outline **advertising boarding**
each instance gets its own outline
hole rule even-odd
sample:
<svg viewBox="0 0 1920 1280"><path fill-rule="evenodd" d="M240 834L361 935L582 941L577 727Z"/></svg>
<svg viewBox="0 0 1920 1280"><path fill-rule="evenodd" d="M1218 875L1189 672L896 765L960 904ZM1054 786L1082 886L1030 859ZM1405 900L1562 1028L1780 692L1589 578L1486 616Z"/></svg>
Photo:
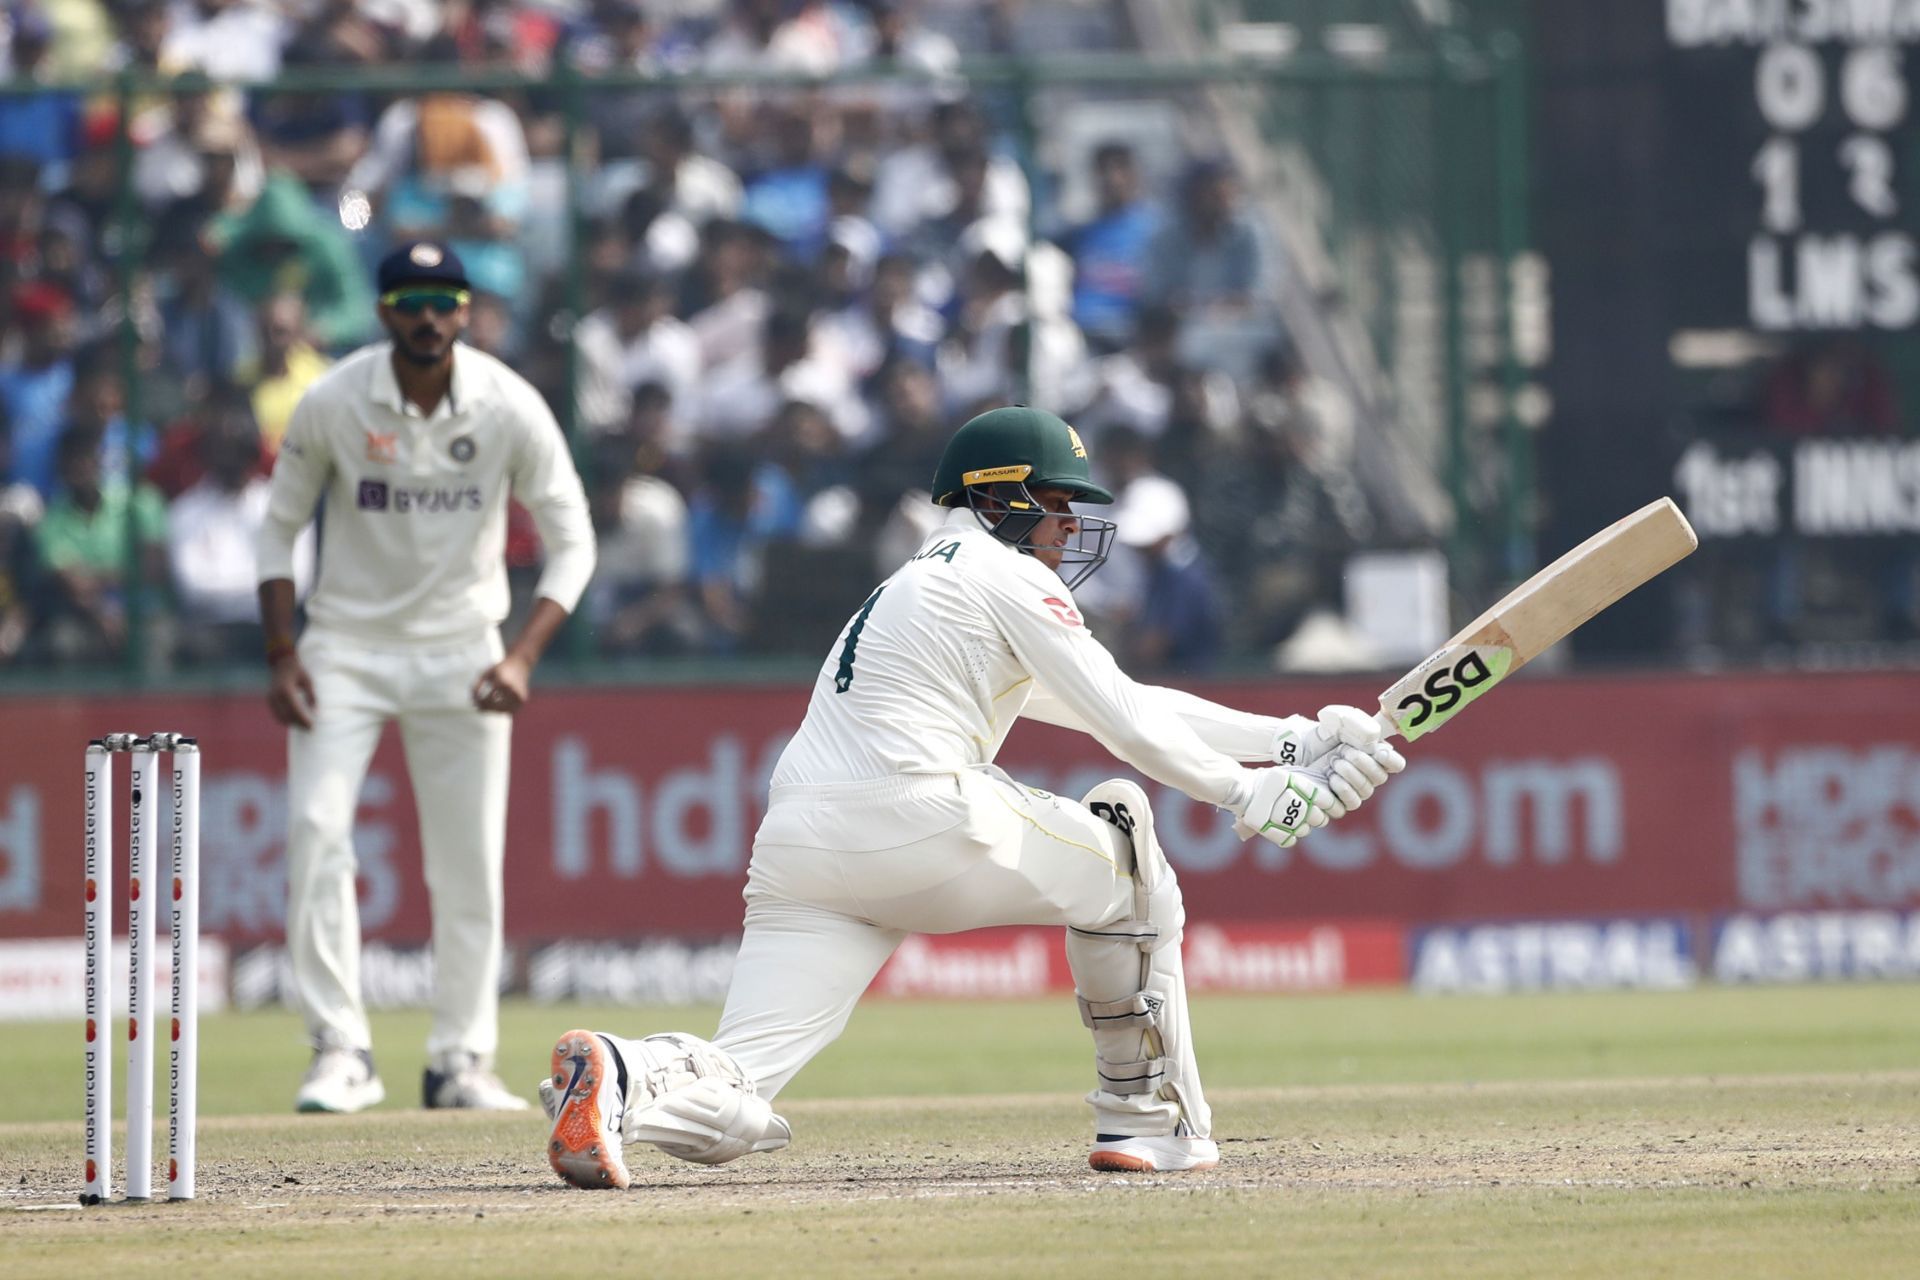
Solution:
<svg viewBox="0 0 1920 1280"><path fill-rule="evenodd" d="M1192 966L1218 974L1221 986L1290 989L1412 978L1442 990L1687 982L1697 975L1744 981L1920 972L1911 913L1920 903L1920 689L1913 675L1520 678L1407 752L1411 765L1358 814L1287 850L1235 839L1225 815L1150 783L1162 838L1185 886ZM564 994L612 979L608 958L638 948L657 960L631 979L645 995L665 968L695 994L722 988L751 844L772 766L805 705L804 690L756 688L542 690L516 725L507 856L507 925L522 985ZM284 920L285 740L255 695L23 700L0 702L0 733L47 748L13 754L0 778L0 940L77 937L81 912L81 766L84 741L104 731L192 730L203 743L203 929L233 950L236 983L278 984L247 966L248 950L280 941ZM429 935L416 820L397 735L388 733L361 794L356 827L363 927L370 942L405 955ZM1091 739L1042 725L1018 726L999 762L1025 784L1076 796L1119 769ZM1277 714L1367 698L1366 686L1278 681L1196 687L1218 701ZM968 960L939 946L904 956L891 980L910 992ZM990 965L1049 966L1015 948Z"/></svg>

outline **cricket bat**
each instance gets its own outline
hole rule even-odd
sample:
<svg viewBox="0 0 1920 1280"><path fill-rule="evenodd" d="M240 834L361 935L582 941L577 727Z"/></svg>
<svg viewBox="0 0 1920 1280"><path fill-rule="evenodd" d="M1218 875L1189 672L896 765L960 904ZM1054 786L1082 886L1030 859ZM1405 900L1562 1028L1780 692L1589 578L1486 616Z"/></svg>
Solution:
<svg viewBox="0 0 1920 1280"><path fill-rule="evenodd" d="M1698 545L1697 536L1671 498L1663 498L1602 529L1521 584L1381 694L1379 719L1385 731L1412 741L1438 729L1492 687L1603 610L1691 553Z"/></svg>

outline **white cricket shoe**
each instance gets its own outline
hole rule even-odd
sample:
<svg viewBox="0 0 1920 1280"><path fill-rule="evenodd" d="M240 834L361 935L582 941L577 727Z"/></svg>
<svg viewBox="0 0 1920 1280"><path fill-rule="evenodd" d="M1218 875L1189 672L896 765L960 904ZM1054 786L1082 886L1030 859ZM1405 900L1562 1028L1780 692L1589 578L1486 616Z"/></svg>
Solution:
<svg viewBox="0 0 1920 1280"><path fill-rule="evenodd" d="M1214 1168L1219 1162L1218 1145L1210 1139L1185 1136L1127 1136L1099 1134L1089 1157L1089 1164L1094 1170L1108 1172L1160 1172L1204 1170Z"/></svg>
<svg viewBox="0 0 1920 1280"><path fill-rule="evenodd" d="M316 1048L313 1060L296 1096L296 1111L304 1113L355 1113L380 1103L385 1097L384 1086L376 1074L370 1050L333 1047Z"/></svg>
<svg viewBox="0 0 1920 1280"><path fill-rule="evenodd" d="M625 1071L617 1053L605 1038L589 1030L571 1030L559 1038L552 1053L550 1078L539 1087L543 1106L553 1123L547 1147L550 1166L566 1182L583 1189L627 1189L631 1179L623 1156L623 1138Z"/></svg>
<svg viewBox="0 0 1920 1280"><path fill-rule="evenodd" d="M465 1109L491 1111L521 1111L531 1109L526 1099L511 1092L492 1070L488 1060L476 1054L457 1051L439 1054L423 1073L423 1105L430 1109Z"/></svg>

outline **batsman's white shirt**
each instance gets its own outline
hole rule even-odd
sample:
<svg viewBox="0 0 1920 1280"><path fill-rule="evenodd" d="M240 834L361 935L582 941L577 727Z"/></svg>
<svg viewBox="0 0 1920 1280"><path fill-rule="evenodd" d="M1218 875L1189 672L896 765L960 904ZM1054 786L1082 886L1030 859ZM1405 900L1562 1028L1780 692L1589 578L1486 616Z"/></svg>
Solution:
<svg viewBox="0 0 1920 1280"><path fill-rule="evenodd" d="M358 351L337 364L313 385L295 408L272 479L272 502L257 543L258 579L291 578L294 541L324 494L327 511L320 576L306 608L312 625L373 640L434 641L480 633L504 620L510 604L504 556L508 499L514 496L533 514L548 558L535 591L572 612L592 573L594 541L583 490L559 426L538 392L502 362L465 344L456 345L451 390L428 418L406 403L392 368L392 345L384 342Z"/></svg>
<svg viewBox="0 0 1920 1280"><path fill-rule="evenodd" d="M517 497L533 514L549 557L536 591L572 610L593 570L594 544L584 493L557 422L535 389L494 357L457 344L451 387L430 416L404 401L393 370L391 344L379 344L342 360L297 405L273 474L269 515L257 541L259 579L290 577L294 539L324 499L320 570L298 651L315 688L314 727L289 731L288 943L297 991L315 1042L351 1048L372 1047L360 984L360 935L351 826L368 765L386 723L397 720L419 816L424 868L430 899L436 988L428 1051L492 1054L497 1038L497 990L502 952L504 838L511 719L474 708L469 687L503 652L497 628L510 607L504 555L508 499Z"/></svg>
<svg viewBox="0 0 1920 1280"><path fill-rule="evenodd" d="M991 764L1013 724L1022 715L1090 733L1120 759L1154 779L1207 803L1230 808L1244 799L1252 779L1238 761L1271 762L1274 740L1292 721L1241 713L1174 690L1134 683L1086 627L1067 587L1052 570L989 534L970 511L957 511L923 542L916 554L877 589L843 632L819 674L805 720L771 776L772 787L868 782L903 774L949 773Z"/></svg>

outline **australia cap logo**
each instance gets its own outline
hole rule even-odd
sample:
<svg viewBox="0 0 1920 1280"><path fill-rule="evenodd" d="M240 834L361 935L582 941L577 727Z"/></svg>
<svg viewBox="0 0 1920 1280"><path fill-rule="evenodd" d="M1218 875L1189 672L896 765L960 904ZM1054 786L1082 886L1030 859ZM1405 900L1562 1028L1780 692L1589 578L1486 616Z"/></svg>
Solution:
<svg viewBox="0 0 1920 1280"><path fill-rule="evenodd" d="M423 268L432 268L440 265L444 258L444 254L440 248L432 244L422 243L414 245L409 254L410 261L416 266Z"/></svg>

